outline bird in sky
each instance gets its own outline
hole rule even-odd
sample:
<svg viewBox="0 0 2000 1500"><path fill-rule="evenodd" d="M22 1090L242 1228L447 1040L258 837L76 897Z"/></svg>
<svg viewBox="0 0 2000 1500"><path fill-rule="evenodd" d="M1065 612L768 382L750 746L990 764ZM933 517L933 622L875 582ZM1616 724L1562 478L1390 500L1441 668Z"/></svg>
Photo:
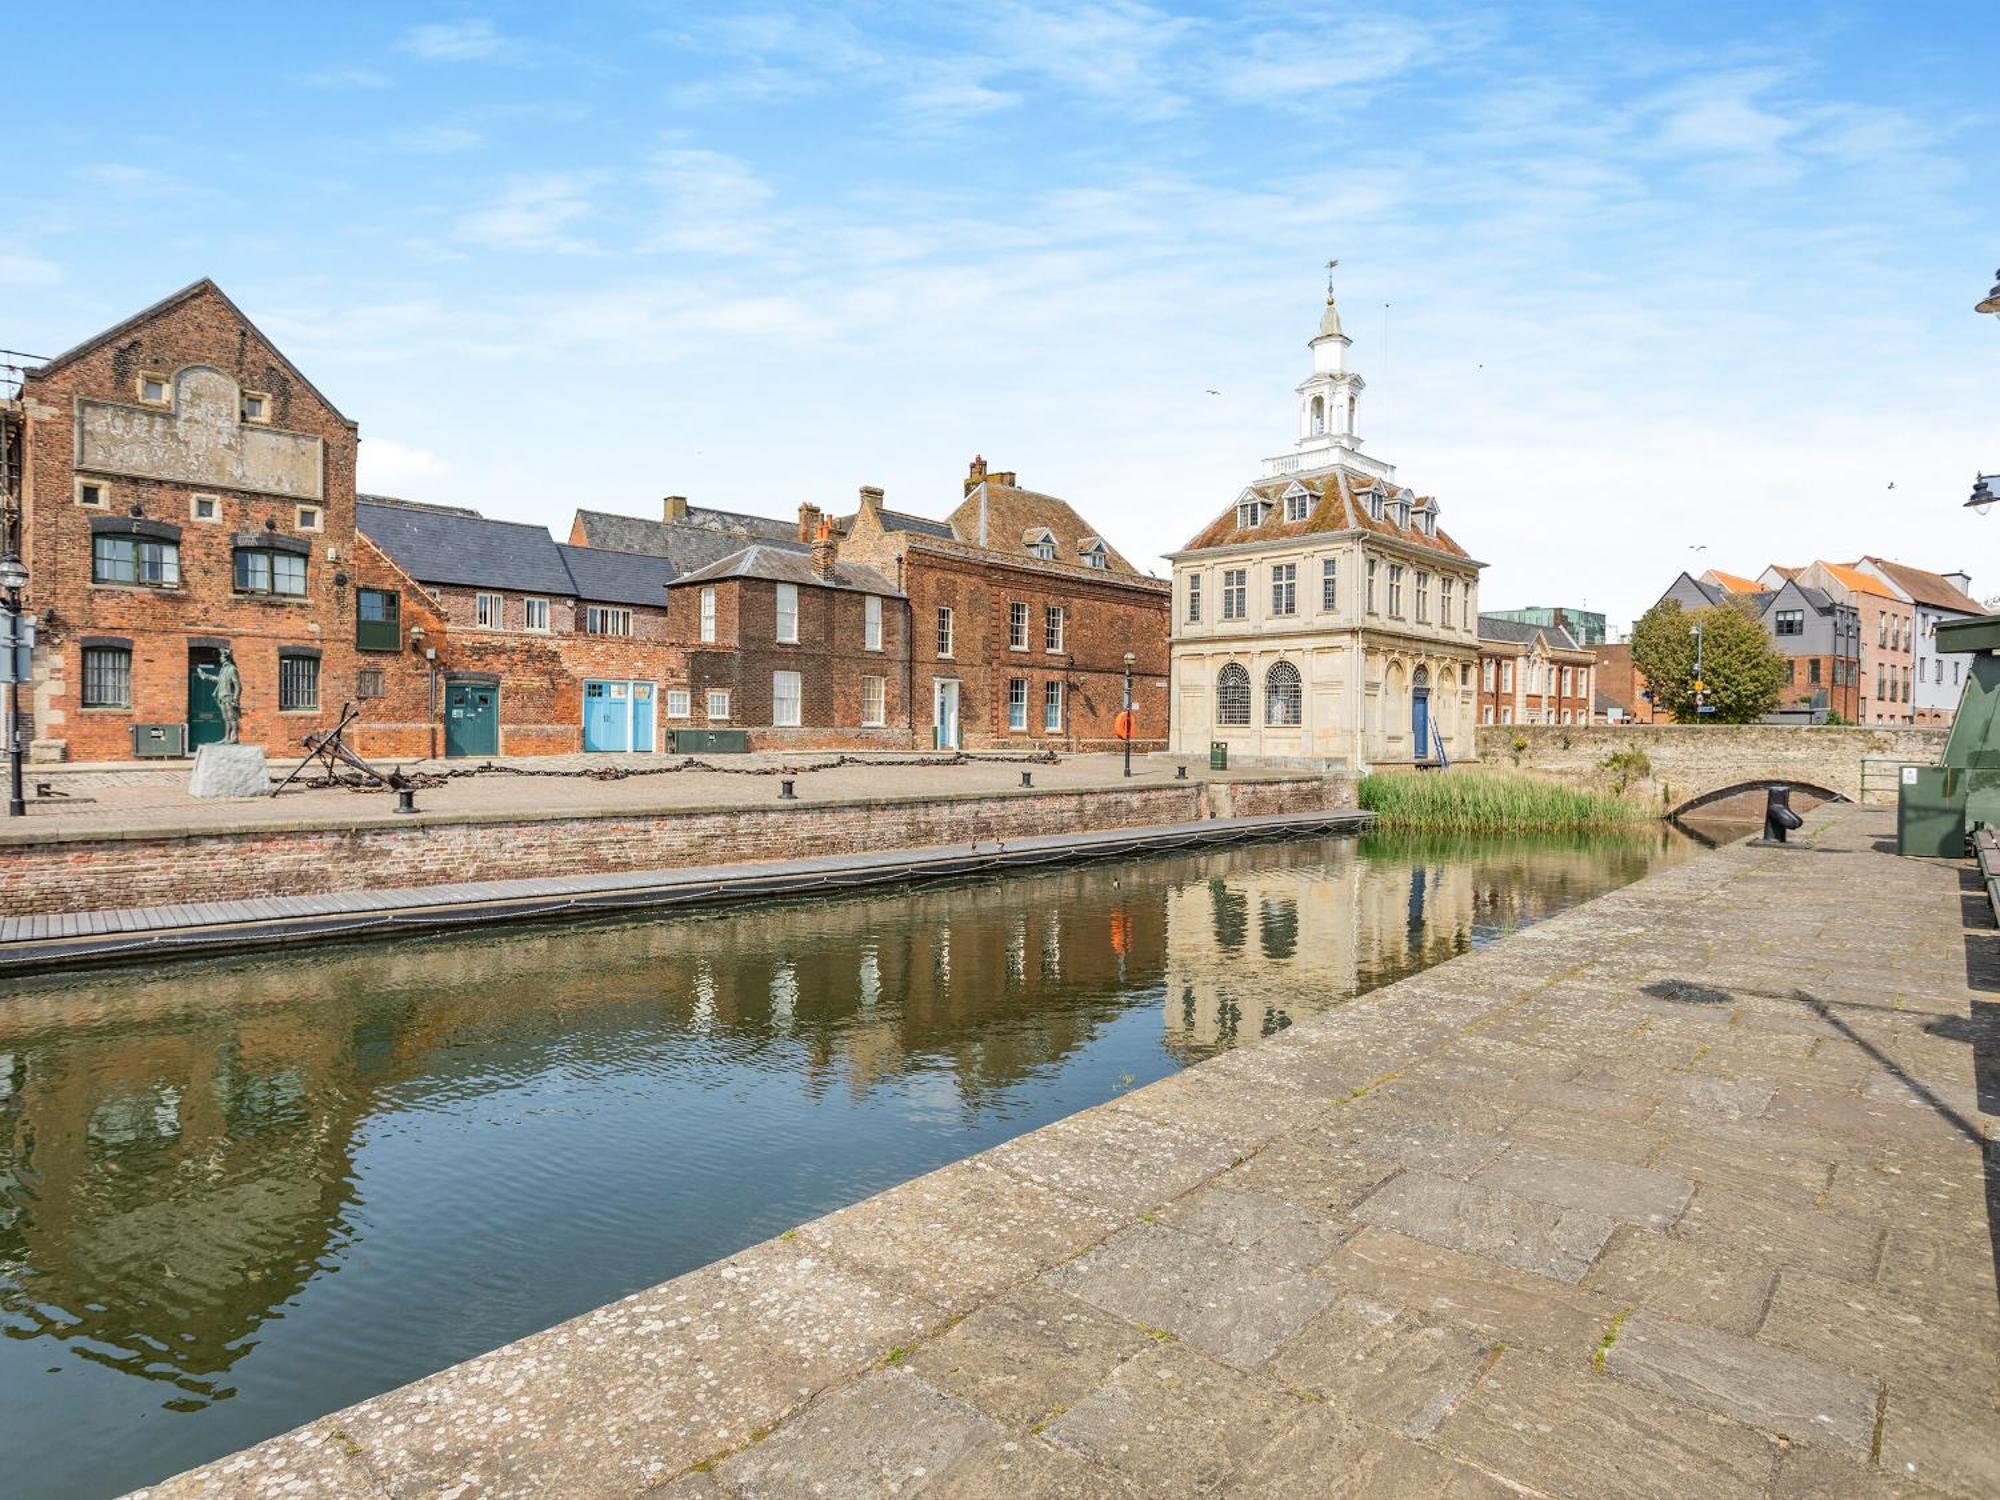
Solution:
<svg viewBox="0 0 2000 1500"><path fill-rule="evenodd" d="M1207 389L1205 393L1214 396L1218 396L1222 393L1218 390L1212 389Z"/></svg>

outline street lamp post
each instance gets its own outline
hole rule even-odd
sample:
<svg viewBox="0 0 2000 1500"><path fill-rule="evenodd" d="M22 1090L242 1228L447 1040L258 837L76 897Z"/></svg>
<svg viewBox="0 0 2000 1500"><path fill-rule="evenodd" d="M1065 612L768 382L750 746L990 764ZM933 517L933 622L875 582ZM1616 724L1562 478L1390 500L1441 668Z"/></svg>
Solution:
<svg viewBox="0 0 2000 1500"><path fill-rule="evenodd" d="M1123 775L1128 778L1132 775L1131 748L1135 723L1133 711L1132 672L1136 657L1133 652L1128 651L1123 655L1124 675L1124 768Z"/></svg>
<svg viewBox="0 0 2000 1500"><path fill-rule="evenodd" d="M9 629L6 634L6 648L10 654L8 678L8 743L10 767L8 817L23 817L26 812L23 773L23 750L20 733L19 698L22 659L27 653L20 648L23 640L22 598L30 574L17 553L11 549L0 560L0 592L4 597Z"/></svg>

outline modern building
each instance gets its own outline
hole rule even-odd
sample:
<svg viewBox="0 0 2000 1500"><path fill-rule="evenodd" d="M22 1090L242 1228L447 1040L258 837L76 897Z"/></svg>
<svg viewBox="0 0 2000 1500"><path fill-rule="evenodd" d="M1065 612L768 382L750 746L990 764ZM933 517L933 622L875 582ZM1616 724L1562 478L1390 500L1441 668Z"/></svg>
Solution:
<svg viewBox="0 0 2000 1500"><path fill-rule="evenodd" d="M1854 567L1894 587L1911 602L1914 618L1914 671L1911 710L1917 724L1951 724L1962 692L1965 663L1960 655L1936 650L1936 629L1942 622L1986 613L1970 595L1971 578L1963 572L1940 574L1866 555Z"/></svg>
<svg viewBox="0 0 2000 1500"><path fill-rule="evenodd" d="M1586 647L1594 647L1604 644L1607 638L1607 618L1601 613L1568 607L1530 606L1511 610L1483 611L1482 618L1546 627L1562 627L1573 640Z"/></svg>
<svg viewBox="0 0 2000 1500"><path fill-rule="evenodd" d="M1807 570L1770 568L1756 580L1711 570L1696 578L1683 572L1663 595L1690 611L1727 604L1761 623L1776 648L1789 659L1789 678L1781 690L1780 711L1818 723L1835 714L1849 722L1861 722L1862 671L1859 610L1852 604L1808 579ZM1642 697L1644 688L1626 650L1622 671L1635 679L1632 692ZM1634 711L1633 717L1643 722L1651 718Z"/></svg>
<svg viewBox="0 0 2000 1500"><path fill-rule="evenodd" d="M1348 365L1349 340L1330 291L1310 348L1313 369L1296 388L1298 437L1290 450L1263 461L1263 472L1172 556L1174 597L1172 636L1172 749L1193 756L1220 742L1233 756L1367 766L1475 759L1475 674L1478 667L1478 563L1439 525L1439 504L1396 481L1394 466L1365 452L1356 423L1364 379Z"/></svg>
<svg viewBox="0 0 2000 1500"><path fill-rule="evenodd" d="M1595 655L1563 626L1523 623L1505 614L1482 614L1479 618L1478 722L1483 725L1502 724L1587 725L1593 721Z"/></svg>
<svg viewBox="0 0 2000 1500"><path fill-rule="evenodd" d="M1860 673L1855 721L1867 724L1912 724L1915 653L1915 621L1913 604L1899 586L1853 565L1816 561L1799 571L1796 582L1824 592L1835 602L1853 609L1858 630Z"/></svg>

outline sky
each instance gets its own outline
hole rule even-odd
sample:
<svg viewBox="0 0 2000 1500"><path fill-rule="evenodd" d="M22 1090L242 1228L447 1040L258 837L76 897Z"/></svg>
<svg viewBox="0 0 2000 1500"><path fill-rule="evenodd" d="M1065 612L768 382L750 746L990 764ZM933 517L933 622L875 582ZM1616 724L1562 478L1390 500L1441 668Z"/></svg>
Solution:
<svg viewBox="0 0 2000 1500"><path fill-rule="evenodd" d="M2000 319L1975 315L2000 259L2000 96L1990 84L1991 11L1967 4L1199 5L1133 0L879 3L800 7L687 4L28 7L9 20L10 202L0 222L0 346L51 355L203 275L212 276L360 428L362 487L566 528L577 506L657 515L661 497L789 516L803 500L846 511L860 485L883 485L892 508L946 514L973 454L1073 503L1142 568L1185 543L1291 442L1329 257L1364 394L1358 430L1481 562L1485 608L1564 603L1629 623L1686 567L1736 571L1869 553L1973 577L1977 597L2000 595L2000 518L1963 509L1975 471L2000 469Z"/></svg>

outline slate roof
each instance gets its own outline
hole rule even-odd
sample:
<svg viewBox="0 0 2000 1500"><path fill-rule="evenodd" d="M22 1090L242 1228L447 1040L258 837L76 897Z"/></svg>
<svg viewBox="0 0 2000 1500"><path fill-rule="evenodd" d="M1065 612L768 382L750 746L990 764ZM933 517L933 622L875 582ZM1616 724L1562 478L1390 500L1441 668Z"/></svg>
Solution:
<svg viewBox="0 0 2000 1500"><path fill-rule="evenodd" d="M1977 615L1985 613L1980 605L1942 575L1872 556L1865 559L1886 574L1917 603L1943 611Z"/></svg>
<svg viewBox="0 0 2000 1500"><path fill-rule="evenodd" d="M559 596L574 595L573 580L555 541L543 526L490 519L461 509L393 501L378 496L359 501L357 508L358 527L405 572L422 583L462 585Z"/></svg>
<svg viewBox="0 0 2000 1500"><path fill-rule="evenodd" d="M723 519L725 525L682 524L580 508L575 514L590 547L665 558L673 565L676 576L699 569L733 554L749 542L806 553L809 545L796 539L796 523L742 513L711 511L706 513Z"/></svg>
<svg viewBox="0 0 2000 1500"><path fill-rule="evenodd" d="M684 586L731 578L758 578L813 587L846 589L889 597L902 597L901 592L882 574L866 565L836 560L834 579L823 578L812 570L809 553L758 541L700 569L679 576L672 586Z"/></svg>
<svg viewBox="0 0 2000 1500"><path fill-rule="evenodd" d="M557 548L572 580L575 597L591 602L664 606L666 585L676 576L672 561L658 556L558 543Z"/></svg>
<svg viewBox="0 0 2000 1500"><path fill-rule="evenodd" d="M1491 640L1530 646L1538 636L1544 638L1552 649L1578 651L1588 650L1564 627L1515 621L1483 613L1479 616L1478 635L1481 640Z"/></svg>
<svg viewBox="0 0 2000 1500"><path fill-rule="evenodd" d="M1469 554L1441 528L1428 535L1416 524L1419 513L1436 503L1406 487L1351 475L1337 467L1319 474L1274 476L1256 481L1230 500L1228 507L1181 549L1188 552L1255 542L1355 530L1391 537L1412 546L1469 561ZM1309 492L1310 507L1304 520L1285 522L1283 496L1295 483ZM1262 523L1247 528L1239 524L1238 509L1245 494L1254 494L1268 505ZM1411 505L1411 524L1402 527L1395 522L1395 501L1407 498ZM1369 513L1368 496L1378 490L1385 496L1383 519L1377 520Z"/></svg>
<svg viewBox="0 0 2000 1500"><path fill-rule="evenodd" d="M891 510L884 508L880 512L881 525L885 531L907 531L949 539L955 535L949 522Z"/></svg>

